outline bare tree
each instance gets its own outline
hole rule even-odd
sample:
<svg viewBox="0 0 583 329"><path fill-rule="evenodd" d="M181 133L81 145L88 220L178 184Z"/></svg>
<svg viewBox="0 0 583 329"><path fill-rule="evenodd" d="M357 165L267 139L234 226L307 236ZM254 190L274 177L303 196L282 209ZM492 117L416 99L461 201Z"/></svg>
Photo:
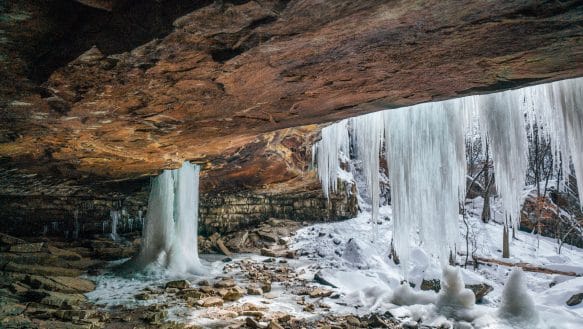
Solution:
<svg viewBox="0 0 583 329"><path fill-rule="evenodd" d="M485 159L483 164L484 180L483 200L484 200L482 213L481 218L482 222L487 223L490 221L491 217L490 196L490 192L491 186L494 180L493 174L494 173L490 174L490 162L489 149L489 145L490 144L486 143L485 148Z"/></svg>

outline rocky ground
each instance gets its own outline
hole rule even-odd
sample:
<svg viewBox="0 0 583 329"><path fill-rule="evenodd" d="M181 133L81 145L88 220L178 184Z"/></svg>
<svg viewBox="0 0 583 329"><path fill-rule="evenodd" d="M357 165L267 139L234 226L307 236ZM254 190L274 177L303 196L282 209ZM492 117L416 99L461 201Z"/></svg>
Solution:
<svg viewBox="0 0 583 329"><path fill-rule="evenodd" d="M256 228L225 236L215 234L207 238L198 238L203 253L225 253L223 274L212 279L193 282L182 280L169 281L157 286L150 286L135 293L135 300L153 302L142 306L109 306L91 303L84 294L93 291L97 285L89 279L106 271L107 261L129 257L139 249L139 237L132 233L115 242L108 237L97 237L66 241L41 237L21 239L0 233L0 328L183 328L196 326L174 322L181 314L169 314L169 310L181 306L185 313L194 313L209 320L210 326L224 328L398 328L398 323L389 313L365 317L324 315L319 317L303 318L292 316L285 312L273 312L267 307L271 300L278 297L279 292L272 291L272 284L296 297L293 303L300 306L304 312L314 314L325 313L331 307L322 301L324 297L339 297L316 281L305 279L287 263L296 257L295 253L287 248L289 237L303 224L286 220L270 219ZM231 259L232 252L261 254L264 260L245 258ZM257 296L257 300L252 302L234 303L244 297Z"/></svg>

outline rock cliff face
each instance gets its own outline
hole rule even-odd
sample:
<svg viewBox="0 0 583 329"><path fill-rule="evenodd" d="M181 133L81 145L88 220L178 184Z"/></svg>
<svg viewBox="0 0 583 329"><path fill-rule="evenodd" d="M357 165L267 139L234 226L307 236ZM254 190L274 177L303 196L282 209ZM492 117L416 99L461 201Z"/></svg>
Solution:
<svg viewBox="0 0 583 329"><path fill-rule="evenodd" d="M326 122L381 109L583 75L583 4L579 1L421 1L341 0L335 1L281 0L233 1L150 0L138 1L117 0L40 2L24 0L0 4L0 116L0 168L4 179L0 193L6 200L18 195L58 196L63 186L80 190L71 195L100 199L100 190L127 196L126 188L141 190L148 177L166 168L177 168L184 159L203 164L202 189L209 195L253 191L254 195L284 191L314 190L315 178L306 173L308 146L317 136L318 127L286 128Z"/></svg>
<svg viewBox="0 0 583 329"><path fill-rule="evenodd" d="M285 218L300 221L315 221L351 218L357 213L356 191L354 185L342 185L340 191L332 196L329 202L324 196L314 171L309 170L310 146L318 131L314 125L268 133L230 156L219 158L205 165L206 169L201 175L200 217L199 232L206 237L214 233L229 233L271 218ZM53 172L49 175L37 174L25 174L17 169L0 171L0 220L3 232L19 235L54 235L68 237L111 233L111 211L120 212L118 232L128 232L141 230L147 207L150 178L143 178L115 181L92 177L66 178L60 172Z"/></svg>

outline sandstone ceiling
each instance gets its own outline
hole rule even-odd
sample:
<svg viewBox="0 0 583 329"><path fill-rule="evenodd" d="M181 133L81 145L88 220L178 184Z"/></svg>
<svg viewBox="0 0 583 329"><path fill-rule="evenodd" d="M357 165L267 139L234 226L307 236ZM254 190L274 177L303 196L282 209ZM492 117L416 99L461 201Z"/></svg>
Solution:
<svg viewBox="0 0 583 329"><path fill-rule="evenodd" d="M269 173L271 183L295 177L290 168L306 165L300 161L290 161L290 150L307 147L296 132L277 130L311 124L323 123L376 110L583 75L583 3L579 1L462 1L306 0L208 1L142 1L138 6L129 1L84 1L53 5L24 0L5 7L0 19L0 107L0 166L38 173L52 168L61 175L73 177L92 175L110 179L129 179L152 174L163 168L176 168L183 159L204 164L215 181L246 175L257 177L259 170ZM277 151L266 151L267 141L294 144ZM299 129L313 139L316 126ZM262 185L266 179L258 179L252 184Z"/></svg>

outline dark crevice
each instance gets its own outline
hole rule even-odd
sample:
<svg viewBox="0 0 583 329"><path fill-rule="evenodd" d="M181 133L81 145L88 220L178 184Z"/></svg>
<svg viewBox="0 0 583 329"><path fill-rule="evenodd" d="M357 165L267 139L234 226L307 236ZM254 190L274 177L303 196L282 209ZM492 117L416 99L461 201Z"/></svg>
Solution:
<svg viewBox="0 0 583 329"><path fill-rule="evenodd" d="M179 17L212 3L212 0L168 0L164 1L152 0L117 0L111 12L86 6L71 0L46 2L42 10L43 16L36 18L43 21L51 28L41 36L34 36L28 41L34 43L34 47L24 50L23 57L28 59L28 77L35 82L40 83L45 81L53 71L71 61L95 45L106 55L128 51L155 38L162 38L167 35L173 30L172 23Z"/></svg>
<svg viewBox="0 0 583 329"><path fill-rule="evenodd" d="M262 36L252 31L251 34L247 36L245 41L236 48L231 48L225 45L224 48L217 49L211 52L211 56L215 62L223 63L243 53L256 46L261 42ZM251 31L259 26L269 24L277 20L279 18L276 16L268 16L254 21L242 31L238 34L243 36L246 31Z"/></svg>
<svg viewBox="0 0 583 329"><path fill-rule="evenodd" d="M253 21L248 27L249 31L250 30L254 29L262 25L265 25L273 22L277 20L279 18L276 16L266 16L266 17Z"/></svg>
<svg viewBox="0 0 583 329"><path fill-rule="evenodd" d="M489 93L494 92L498 92L515 88L523 87L532 83L542 80L538 78L530 78L528 79L501 80L499 80L493 84L481 87L477 87L468 89L463 91L460 95L469 95Z"/></svg>
<svg viewBox="0 0 583 329"><path fill-rule="evenodd" d="M227 61L243 53L243 49L238 48L236 49L227 48L225 49L219 49L212 52L211 53L212 59L216 62L222 63Z"/></svg>

